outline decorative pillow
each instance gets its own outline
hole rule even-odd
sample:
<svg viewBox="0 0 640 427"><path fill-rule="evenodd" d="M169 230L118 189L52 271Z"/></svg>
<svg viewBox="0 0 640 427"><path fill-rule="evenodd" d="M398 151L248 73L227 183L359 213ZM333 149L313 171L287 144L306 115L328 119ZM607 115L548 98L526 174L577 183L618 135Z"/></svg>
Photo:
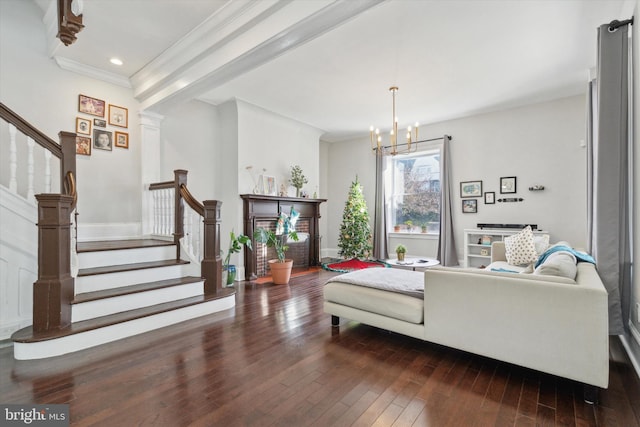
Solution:
<svg viewBox="0 0 640 427"><path fill-rule="evenodd" d="M535 269L534 274L564 277L575 280L577 272L577 261L575 256L568 252L561 252L563 251L550 254L544 262Z"/></svg>
<svg viewBox="0 0 640 427"><path fill-rule="evenodd" d="M538 259L538 255L534 244L533 233L530 226L526 226L521 232L505 238L505 254L508 263L512 265L522 265L532 263Z"/></svg>
<svg viewBox="0 0 640 427"><path fill-rule="evenodd" d="M549 240L550 236L548 234L545 234L541 235L534 235L533 240L536 252L539 256L543 254L549 247Z"/></svg>
<svg viewBox="0 0 640 427"><path fill-rule="evenodd" d="M289 219L290 227L290 231L295 231L296 224L298 219L300 215L300 213L293 208L292 206Z"/></svg>

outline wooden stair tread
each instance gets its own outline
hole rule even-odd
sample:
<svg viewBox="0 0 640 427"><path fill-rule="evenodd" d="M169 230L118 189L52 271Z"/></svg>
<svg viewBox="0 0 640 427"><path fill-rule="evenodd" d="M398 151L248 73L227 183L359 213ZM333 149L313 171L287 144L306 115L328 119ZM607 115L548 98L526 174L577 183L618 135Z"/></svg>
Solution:
<svg viewBox="0 0 640 427"><path fill-rule="evenodd" d="M145 262L139 263L105 266L81 269L78 272L78 277L119 272L130 271L145 269L168 266L189 264L189 261L171 259L173 260L168 260Z"/></svg>
<svg viewBox="0 0 640 427"><path fill-rule="evenodd" d="M143 283L115 288L77 294L71 304L75 304L109 298L113 297L133 294L153 290L191 283L195 283L205 280L201 278L193 276L186 276L186 277Z"/></svg>
<svg viewBox="0 0 640 427"><path fill-rule="evenodd" d="M15 332L11 338L14 342L29 343L44 341L63 337L85 332L129 321L199 304L227 297L235 294L235 288L223 288L214 295L201 295L170 302L155 305L127 311L78 322L72 324L66 328L38 333L33 332L32 326L27 327Z"/></svg>
<svg viewBox="0 0 640 427"><path fill-rule="evenodd" d="M98 241L81 242L77 243L77 253L87 252L104 251L126 249L131 249L164 246L171 246L175 245L175 242L156 239L130 239L126 240Z"/></svg>

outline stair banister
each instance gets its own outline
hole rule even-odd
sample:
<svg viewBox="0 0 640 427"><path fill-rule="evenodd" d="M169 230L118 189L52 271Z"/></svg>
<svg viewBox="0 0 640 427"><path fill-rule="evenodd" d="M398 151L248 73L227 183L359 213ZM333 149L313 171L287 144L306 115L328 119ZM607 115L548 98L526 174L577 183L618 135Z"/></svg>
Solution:
<svg viewBox="0 0 640 427"><path fill-rule="evenodd" d="M172 188L174 192L173 235L173 240L177 247L176 259L180 259L181 241L185 236L184 214L185 210L184 202L202 219L204 227L202 260L200 261L201 271L201 277L205 280L204 291L205 295L213 295L222 289L222 259L220 255L220 232L221 218L220 209L222 202L215 200L206 200L202 203L195 198L187 188L187 177L188 171L179 169L174 171L174 181L169 181L149 184L149 191L155 191ZM154 225L154 229L158 228Z"/></svg>

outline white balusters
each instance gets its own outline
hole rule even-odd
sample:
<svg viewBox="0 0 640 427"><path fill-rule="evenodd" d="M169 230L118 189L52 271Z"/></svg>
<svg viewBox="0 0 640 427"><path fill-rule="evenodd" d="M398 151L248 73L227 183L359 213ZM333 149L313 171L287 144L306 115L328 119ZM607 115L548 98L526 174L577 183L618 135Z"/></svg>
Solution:
<svg viewBox="0 0 640 427"><path fill-rule="evenodd" d="M44 175L45 183L45 193L51 193L51 159L52 155L50 151L46 150L44 151L45 161L45 171Z"/></svg>
<svg viewBox="0 0 640 427"><path fill-rule="evenodd" d="M9 161L10 175L9 188L11 192L16 193L17 191L17 181L16 177L17 167L17 156L16 133L16 127L10 124L9 125L10 142Z"/></svg>
<svg viewBox="0 0 640 427"><path fill-rule="evenodd" d="M28 137L27 139L28 151L27 166L28 180L28 184L27 199L31 201L36 201L34 196L35 192L34 187L34 148L35 142L32 138Z"/></svg>
<svg viewBox="0 0 640 427"><path fill-rule="evenodd" d="M183 246L186 251L193 254L192 241L192 221L193 217L191 209L187 206L185 206L183 218L184 230Z"/></svg>

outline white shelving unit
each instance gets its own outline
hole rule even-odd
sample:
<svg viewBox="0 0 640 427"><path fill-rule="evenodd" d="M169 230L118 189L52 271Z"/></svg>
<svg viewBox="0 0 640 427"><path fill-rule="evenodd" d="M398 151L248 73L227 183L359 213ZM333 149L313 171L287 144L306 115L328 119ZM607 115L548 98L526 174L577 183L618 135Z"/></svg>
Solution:
<svg viewBox="0 0 640 427"><path fill-rule="evenodd" d="M495 241L503 241L505 237L518 233L521 229L464 229L464 266L478 268L486 267L491 261L491 243ZM547 231L537 230L533 234L540 235L549 234ZM488 244L482 244L483 237Z"/></svg>

